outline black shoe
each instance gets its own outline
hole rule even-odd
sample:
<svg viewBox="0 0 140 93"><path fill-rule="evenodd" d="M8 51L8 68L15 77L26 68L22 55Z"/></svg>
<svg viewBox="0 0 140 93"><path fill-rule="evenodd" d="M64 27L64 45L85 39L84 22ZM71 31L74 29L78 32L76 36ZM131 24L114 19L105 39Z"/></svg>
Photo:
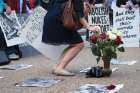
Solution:
<svg viewBox="0 0 140 93"><path fill-rule="evenodd" d="M12 53L8 55L8 58L11 60L19 60L20 56L19 55L15 53Z"/></svg>

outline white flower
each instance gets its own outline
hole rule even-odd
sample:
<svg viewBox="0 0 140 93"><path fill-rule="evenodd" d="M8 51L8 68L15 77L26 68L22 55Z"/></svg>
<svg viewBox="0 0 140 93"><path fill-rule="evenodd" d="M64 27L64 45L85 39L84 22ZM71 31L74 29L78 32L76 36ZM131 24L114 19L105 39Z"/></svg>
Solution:
<svg viewBox="0 0 140 93"><path fill-rule="evenodd" d="M119 31L115 28L113 28L112 31L112 33L116 34L118 36L122 37L123 33L122 35L122 32Z"/></svg>
<svg viewBox="0 0 140 93"><path fill-rule="evenodd" d="M112 33L117 33L118 32L116 28L113 28L112 31Z"/></svg>
<svg viewBox="0 0 140 93"><path fill-rule="evenodd" d="M107 35L109 36L109 35L113 34L112 31L107 31Z"/></svg>
<svg viewBox="0 0 140 93"><path fill-rule="evenodd" d="M122 37L123 36L122 32L119 31L115 34L118 34L116 35Z"/></svg>
<svg viewBox="0 0 140 93"><path fill-rule="evenodd" d="M109 33L109 39L114 40L118 37L114 34L112 33L111 33Z"/></svg>
<svg viewBox="0 0 140 93"><path fill-rule="evenodd" d="M97 31L100 32L101 32L101 28L98 26L94 26Z"/></svg>
<svg viewBox="0 0 140 93"><path fill-rule="evenodd" d="M111 31L107 31L107 35L112 34L112 32Z"/></svg>

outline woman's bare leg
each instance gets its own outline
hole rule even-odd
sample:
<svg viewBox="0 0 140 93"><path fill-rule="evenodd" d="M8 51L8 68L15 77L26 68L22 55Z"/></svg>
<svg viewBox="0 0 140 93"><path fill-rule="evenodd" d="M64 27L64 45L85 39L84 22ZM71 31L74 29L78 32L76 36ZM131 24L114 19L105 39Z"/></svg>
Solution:
<svg viewBox="0 0 140 93"><path fill-rule="evenodd" d="M60 62L57 66L56 69L65 69L65 68L70 62L81 50L84 46L84 43L79 43L77 44L73 44L69 46L69 47L65 49L61 57Z"/></svg>

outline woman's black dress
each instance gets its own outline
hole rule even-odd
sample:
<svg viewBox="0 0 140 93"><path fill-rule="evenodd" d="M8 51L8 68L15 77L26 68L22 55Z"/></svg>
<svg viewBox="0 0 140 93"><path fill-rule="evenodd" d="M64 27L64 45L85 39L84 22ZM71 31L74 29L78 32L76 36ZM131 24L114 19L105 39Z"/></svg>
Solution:
<svg viewBox="0 0 140 93"><path fill-rule="evenodd" d="M67 0L51 0L51 1L48 8L48 12L45 17L44 21L43 32L42 40L44 43L53 44L74 44L78 43L83 42L82 38L81 37L77 31L72 31L68 29L66 29L63 25L61 21L61 17L60 19L62 13L61 4L65 2ZM84 16L82 9L83 9L82 0L73 0L74 6L74 8L78 17L79 18Z"/></svg>

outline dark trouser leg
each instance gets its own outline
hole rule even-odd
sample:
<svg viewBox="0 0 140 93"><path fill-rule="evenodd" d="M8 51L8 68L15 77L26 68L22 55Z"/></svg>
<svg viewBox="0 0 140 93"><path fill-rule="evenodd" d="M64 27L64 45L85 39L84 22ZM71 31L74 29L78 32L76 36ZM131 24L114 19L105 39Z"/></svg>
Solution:
<svg viewBox="0 0 140 93"><path fill-rule="evenodd" d="M20 59L22 56L22 52L20 50L18 45L13 45L15 46L7 47L6 50L7 54L9 55L13 53L17 54L17 56L18 54Z"/></svg>
<svg viewBox="0 0 140 93"><path fill-rule="evenodd" d="M5 49L7 47L6 43L3 32L2 31L0 26L0 49Z"/></svg>
<svg viewBox="0 0 140 93"><path fill-rule="evenodd" d="M0 66L9 64L10 62L10 61L6 53L5 48L7 47L5 39L1 29L1 26L0 29Z"/></svg>

